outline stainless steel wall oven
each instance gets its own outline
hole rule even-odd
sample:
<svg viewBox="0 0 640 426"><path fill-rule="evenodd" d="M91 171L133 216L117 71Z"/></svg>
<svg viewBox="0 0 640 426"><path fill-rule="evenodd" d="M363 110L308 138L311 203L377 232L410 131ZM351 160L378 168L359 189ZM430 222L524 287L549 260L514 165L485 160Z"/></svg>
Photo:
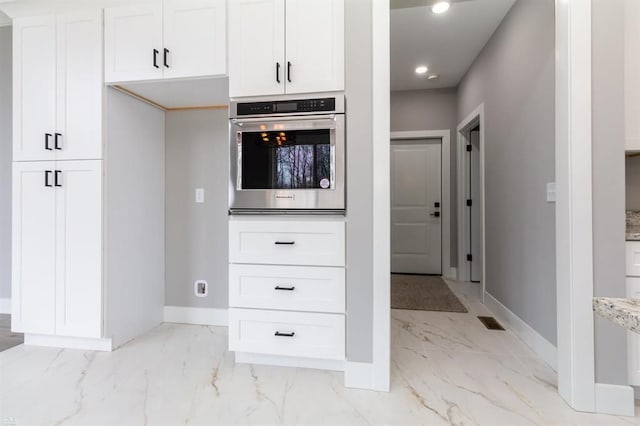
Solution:
<svg viewBox="0 0 640 426"><path fill-rule="evenodd" d="M230 183L229 205L231 214L246 213L345 213L345 138L344 95L328 96L321 97L298 99L268 99L235 101L230 104Z"/></svg>

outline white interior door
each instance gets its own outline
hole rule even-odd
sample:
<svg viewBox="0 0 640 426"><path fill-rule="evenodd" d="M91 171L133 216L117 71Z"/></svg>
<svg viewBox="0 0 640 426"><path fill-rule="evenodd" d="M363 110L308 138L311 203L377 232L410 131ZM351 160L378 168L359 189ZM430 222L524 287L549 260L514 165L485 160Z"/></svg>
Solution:
<svg viewBox="0 0 640 426"><path fill-rule="evenodd" d="M102 12L90 10L64 14L57 18L57 131L55 146L58 160L85 159L97 159L102 157L102 93L103 89Z"/></svg>
<svg viewBox="0 0 640 426"><path fill-rule="evenodd" d="M164 0L164 47L163 54L164 78L190 77L226 74L226 0Z"/></svg>
<svg viewBox="0 0 640 426"><path fill-rule="evenodd" d="M229 2L229 92L232 97L284 94L285 89L286 68L285 57L285 0L234 0Z"/></svg>
<svg viewBox="0 0 640 426"><path fill-rule="evenodd" d="M56 334L65 336L99 338L102 334L102 164L99 159L90 161L72 161L56 162L57 169L55 178L56 190L56 227L57 231L56 248Z"/></svg>
<svg viewBox="0 0 640 426"><path fill-rule="evenodd" d="M56 122L55 110L56 106L56 81L55 16L15 19L13 23L13 105L13 161L46 160L54 160L53 138Z"/></svg>
<svg viewBox="0 0 640 426"><path fill-rule="evenodd" d="M55 242L56 235L55 218L55 192L53 171L55 162L13 162L12 226L12 330L21 332L41 334L53 334L55 330Z"/></svg>
<svg viewBox="0 0 640 426"><path fill-rule="evenodd" d="M470 276L472 282L480 282L482 278L482 260L483 254L481 240L481 232L482 228L481 219L480 175L480 143L479 138L480 134L479 130L474 130L470 132L470 141L472 149L470 153L470 159L469 163L470 167L469 173L470 181L469 183L470 193L469 199L472 199L470 210L470 239L469 246L471 250L472 259L470 263Z"/></svg>
<svg viewBox="0 0 640 426"><path fill-rule="evenodd" d="M441 259L442 255L441 200L441 139L430 139L428 140L393 141L391 147L391 271L395 273L442 274Z"/></svg>

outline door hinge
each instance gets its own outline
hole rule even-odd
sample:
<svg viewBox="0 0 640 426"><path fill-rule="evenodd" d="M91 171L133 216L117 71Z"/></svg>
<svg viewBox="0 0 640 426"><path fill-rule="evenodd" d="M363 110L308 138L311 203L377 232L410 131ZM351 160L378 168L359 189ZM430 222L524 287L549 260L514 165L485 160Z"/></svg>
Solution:
<svg viewBox="0 0 640 426"><path fill-rule="evenodd" d="M472 254L467 254L467 261L472 261L473 259L473 258Z"/></svg>
<svg viewBox="0 0 640 426"><path fill-rule="evenodd" d="M471 199L467 199L466 201L466 205L470 207L472 206L472 201Z"/></svg>
<svg viewBox="0 0 640 426"><path fill-rule="evenodd" d="M466 150L467 152L471 152L472 150L472 145L470 144L466 146Z"/></svg>

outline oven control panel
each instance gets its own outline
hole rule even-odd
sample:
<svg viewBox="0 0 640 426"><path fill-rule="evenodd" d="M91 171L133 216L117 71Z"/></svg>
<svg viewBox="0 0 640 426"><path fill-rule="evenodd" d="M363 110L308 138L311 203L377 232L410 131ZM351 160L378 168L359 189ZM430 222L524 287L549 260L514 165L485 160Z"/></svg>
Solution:
<svg viewBox="0 0 640 426"><path fill-rule="evenodd" d="M316 99L288 100L264 102L248 102L244 103L240 102L236 104L237 111L237 116L267 115L276 114L289 114L319 112L331 112L336 110L336 98L318 98Z"/></svg>

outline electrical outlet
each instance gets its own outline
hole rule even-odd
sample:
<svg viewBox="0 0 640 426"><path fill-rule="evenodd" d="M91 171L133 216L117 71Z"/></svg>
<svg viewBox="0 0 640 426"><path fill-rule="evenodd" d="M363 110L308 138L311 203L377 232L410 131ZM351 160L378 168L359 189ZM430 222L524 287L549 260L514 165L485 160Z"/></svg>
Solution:
<svg viewBox="0 0 640 426"><path fill-rule="evenodd" d="M199 297L206 297L208 294L208 284L206 281L202 280L196 280L194 284L194 291L196 296Z"/></svg>
<svg viewBox="0 0 640 426"><path fill-rule="evenodd" d="M202 188L196 188L195 193L195 202L198 203L204 203L205 199L204 189Z"/></svg>

